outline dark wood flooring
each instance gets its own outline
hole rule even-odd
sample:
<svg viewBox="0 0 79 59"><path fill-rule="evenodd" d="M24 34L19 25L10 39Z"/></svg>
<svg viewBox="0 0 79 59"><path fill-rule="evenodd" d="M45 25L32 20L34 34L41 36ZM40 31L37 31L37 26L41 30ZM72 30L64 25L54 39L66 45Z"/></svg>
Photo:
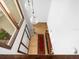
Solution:
<svg viewBox="0 0 79 59"><path fill-rule="evenodd" d="M79 59L79 56L77 55L0 55L0 59Z"/></svg>

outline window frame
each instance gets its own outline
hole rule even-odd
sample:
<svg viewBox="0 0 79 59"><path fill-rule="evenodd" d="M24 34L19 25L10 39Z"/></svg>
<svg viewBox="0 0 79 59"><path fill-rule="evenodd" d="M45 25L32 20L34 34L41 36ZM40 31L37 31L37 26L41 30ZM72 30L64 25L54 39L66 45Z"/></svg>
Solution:
<svg viewBox="0 0 79 59"><path fill-rule="evenodd" d="M20 28L24 20L24 17L22 11L20 4L18 0L14 0L15 3L17 7L18 10L19 8L18 12L19 11L22 18L21 22L20 23Z"/></svg>
<svg viewBox="0 0 79 59"><path fill-rule="evenodd" d="M30 46L27 47L23 42L22 43L25 32L30 43L30 40L28 36L28 34L26 30L27 26L27 23L24 29L23 34L21 38L20 44L19 45L17 53L18 52L23 54L27 54L29 50L28 51L29 47ZM22 45L28 50L27 53L25 53L21 51L20 50L20 46Z"/></svg>
<svg viewBox="0 0 79 59"><path fill-rule="evenodd" d="M19 4L18 0L15 0L17 5L17 9L18 8L20 13L22 17L22 19L20 23L20 26L17 24L13 16L15 15L13 15L7 11L10 11L11 12L7 7L4 2L3 0L3 4L1 0L0 2L0 6L2 10L3 13L9 18L10 22L11 24L12 22L13 27L14 25L15 30L12 35L8 42L8 44L3 44L5 43L0 42L0 47L7 48L7 49L11 49L11 48L13 45L18 33L21 26L24 20L24 15L23 17L22 11Z"/></svg>

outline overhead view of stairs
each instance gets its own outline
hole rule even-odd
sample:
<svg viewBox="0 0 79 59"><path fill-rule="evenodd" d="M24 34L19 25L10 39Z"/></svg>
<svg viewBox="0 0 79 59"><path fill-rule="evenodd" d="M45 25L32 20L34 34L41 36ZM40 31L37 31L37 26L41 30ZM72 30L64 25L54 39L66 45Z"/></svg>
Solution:
<svg viewBox="0 0 79 59"><path fill-rule="evenodd" d="M34 27L34 32L35 32L32 37L30 42L29 49L29 53L27 54L31 54L40 55L40 54L45 55L51 54L51 48L52 50L50 39L47 31L48 27L47 29L47 24L45 23L39 23L35 25L34 25L33 29Z"/></svg>
<svg viewBox="0 0 79 59"><path fill-rule="evenodd" d="M0 59L45 59L43 58L48 59L79 59L79 58L76 57L79 55L79 0L0 0ZM71 56L72 55L74 56Z"/></svg>

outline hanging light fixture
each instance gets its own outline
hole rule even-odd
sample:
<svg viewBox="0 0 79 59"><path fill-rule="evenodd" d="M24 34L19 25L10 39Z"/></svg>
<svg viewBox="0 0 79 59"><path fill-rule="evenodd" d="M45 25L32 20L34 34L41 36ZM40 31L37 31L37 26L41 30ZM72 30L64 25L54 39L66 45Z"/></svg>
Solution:
<svg viewBox="0 0 79 59"><path fill-rule="evenodd" d="M30 0L28 0L28 6L30 6Z"/></svg>
<svg viewBox="0 0 79 59"><path fill-rule="evenodd" d="M38 20L36 16L35 15L34 3L33 0L31 0L32 2L32 22L33 24L37 24L38 22Z"/></svg>

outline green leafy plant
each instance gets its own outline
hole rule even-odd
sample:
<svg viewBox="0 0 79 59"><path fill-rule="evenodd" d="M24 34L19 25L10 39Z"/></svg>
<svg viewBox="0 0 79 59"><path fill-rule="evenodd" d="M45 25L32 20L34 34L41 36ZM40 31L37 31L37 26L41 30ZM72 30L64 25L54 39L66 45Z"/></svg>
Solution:
<svg viewBox="0 0 79 59"><path fill-rule="evenodd" d="M4 40L5 38L5 40L10 39L10 35L5 31L3 29L1 30L0 31L0 40Z"/></svg>
<svg viewBox="0 0 79 59"><path fill-rule="evenodd" d="M0 39L3 39L7 34L7 33L3 31L4 32L0 32Z"/></svg>

